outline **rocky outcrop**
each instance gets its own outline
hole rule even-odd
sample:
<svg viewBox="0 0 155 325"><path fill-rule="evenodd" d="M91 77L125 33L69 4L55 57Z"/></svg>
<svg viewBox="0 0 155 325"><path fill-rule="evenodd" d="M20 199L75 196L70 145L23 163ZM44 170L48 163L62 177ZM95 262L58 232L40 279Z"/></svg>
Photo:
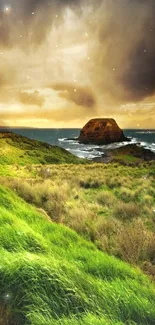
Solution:
<svg viewBox="0 0 155 325"><path fill-rule="evenodd" d="M145 148L138 144L129 144L122 147L116 149L112 149L112 150L100 148L100 152L103 152L103 155L101 157L97 157L93 159L93 161L101 163L101 162L108 163L115 162L119 163L123 165L136 166L143 162L152 162L152 164L155 160L155 153L150 150Z"/></svg>
<svg viewBox="0 0 155 325"><path fill-rule="evenodd" d="M124 135L122 130L119 127L114 119L110 118L100 118L96 119L93 119L88 122L83 128L78 139L80 143L89 144L93 144L104 145L116 142L129 141Z"/></svg>

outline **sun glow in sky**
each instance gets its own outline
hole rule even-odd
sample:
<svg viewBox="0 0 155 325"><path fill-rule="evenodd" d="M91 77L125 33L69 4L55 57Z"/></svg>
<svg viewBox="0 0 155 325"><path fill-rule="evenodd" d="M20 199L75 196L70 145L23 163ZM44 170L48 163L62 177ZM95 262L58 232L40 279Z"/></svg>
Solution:
<svg viewBox="0 0 155 325"><path fill-rule="evenodd" d="M3 12L7 15L11 14L12 9L10 5L6 5L5 7L4 5Z"/></svg>
<svg viewBox="0 0 155 325"><path fill-rule="evenodd" d="M1 18L0 29L0 124L14 126L57 127L80 127L89 119L95 117L114 117L121 127L155 128L154 116L155 110L155 51L153 31L155 27L152 10L155 6L152 0L142 5L141 0L136 0L135 5L128 0L125 0L126 6L122 0L118 0L117 7L115 1L102 0L94 2L83 0L79 1L67 0L61 3L57 1L24 0L18 1L12 0L7 4L0 0L0 14ZM140 18L137 22L137 13ZM125 28L128 24L129 28ZM149 22L146 28L149 17Z"/></svg>

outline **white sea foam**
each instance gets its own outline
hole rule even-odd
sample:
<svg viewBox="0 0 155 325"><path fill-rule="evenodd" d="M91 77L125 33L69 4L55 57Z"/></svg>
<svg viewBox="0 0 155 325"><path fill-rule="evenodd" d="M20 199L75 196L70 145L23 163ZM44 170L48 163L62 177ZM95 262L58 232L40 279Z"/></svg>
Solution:
<svg viewBox="0 0 155 325"><path fill-rule="evenodd" d="M67 140L66 138L62 138L58 139L59 142L63 142Z"/></svg>
<svg viewBox="0 0 155 325"><path fill-rule="evenodd" d="M155 143L150 144L146 141L141 141L141 140L134 137L130 137L130 142L112 143L113 144L103 145L99 146L99 145L81 144L78 142L74 140L69 140L65 138L59 139L60 142L65 142L65 144L68 144L69 148L65 148L69 151L75 155L81 158L86 158L91 160L92 159L97 157L101 157L104 155L104 151L108 149L109 150L111 150L126 146L130 144L136 144L139 146L143 147L152 151L155 152Z"/></svg>
<svg viewBox="0 0 155 325"><path fill-rule="evenodd" d="M73 153L75 155L81 158L93 159L93 158L97 157L101 157L104 153L102 151L96 150L100 148L98 146L92 147L93 146L86 147L83 145L78 144L78 147L73 148L75 147L70 148L70 150L69 151Z"/></svg>
<svg viewBox="0 0 155 325"><path fill-rule="evenodd" d="M57 140L60 142L62 142L70 144L75 144L76 145L80 143L76 141L76 137L75 140L73 139L61 138Z"/></svg>
<svg viewBox="0 0 155 325"><path fill-rule="evenodd" d="M150 143L143 141L138 140L140 139L132 138L130 142L113 143L113 144L98 146L78 144L78 148L71 147L73 148L69 150L71 151L71 152L79 157L84 158L90 159L90 160L97 157L102 157L104 154L104 150L108 150L107 149L111 150L116 149L121 147L126 146L130 144L136 144L139 146L143 147L152 151L153 152L155 152L155 143L149 144Z"/></svg>

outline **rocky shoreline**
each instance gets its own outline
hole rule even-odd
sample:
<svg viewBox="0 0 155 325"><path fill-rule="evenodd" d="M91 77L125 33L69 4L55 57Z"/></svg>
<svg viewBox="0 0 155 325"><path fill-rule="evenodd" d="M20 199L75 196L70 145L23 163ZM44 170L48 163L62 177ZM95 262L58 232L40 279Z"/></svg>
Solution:
<svg viewBox="0 0 155 325"><path fill-rule="evenodd" d="M119 148L110 150L108 149L98 149L102 152L103 150L103 154L102 157L98 157L91 159L95 162L104 163L119 162L126 165L135 164L137 164L143 161L147 162L151 161L155 161L155 153L148 149L146 149L137 144L128 144L130 145L123 146Z"/></svg>

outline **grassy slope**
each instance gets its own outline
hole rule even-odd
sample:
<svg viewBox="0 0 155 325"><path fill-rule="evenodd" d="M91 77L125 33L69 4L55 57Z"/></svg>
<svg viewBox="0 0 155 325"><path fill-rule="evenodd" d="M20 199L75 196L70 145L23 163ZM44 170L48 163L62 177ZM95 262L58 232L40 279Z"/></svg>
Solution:
<svg viewBox="0 0 155 325"><path fill-rule="evenodd" d="M144 271L155 279L155 236L154 238L155 226L155 164L151 162L149 163L144 163L136 167L123 166L116 164L65 165L37 166L24 166L18 168L11 166L9 170L3 167L3 170L0 169L0 183L12 188L23 198L29 203L33 204L38 208L44 209L51 219L59 223L62 223L78 232L79 234L95 243L97 247L108 253L128 262L140 266ZM11 177L4 177L6 175Z"/></svg>
<svg viewBox="0 0 155 325"><path fill-rule="evenodd" d="M32 164L57 164L66 163L70 164L71 163L76 164L85 162L83 160L76 157L67 151L61 148L44 143L34 140L29 139L25 137L11 133L0 133L0 165L17 164L21 165Z"/></svg>
<svg viewBox="0 0 155 325"><path fill-rule="evenodd" d="M155 290L153 286L145 276L137 269L133 269L128 265L97 250L93 244L87 242L82 239L74 232L62 226L49 222L31 206L27 204L14 193L0 186L0 266L0 325L20 325L24 324L41 325L99 325L146 324L151 325L155 324Z"/></svg>

